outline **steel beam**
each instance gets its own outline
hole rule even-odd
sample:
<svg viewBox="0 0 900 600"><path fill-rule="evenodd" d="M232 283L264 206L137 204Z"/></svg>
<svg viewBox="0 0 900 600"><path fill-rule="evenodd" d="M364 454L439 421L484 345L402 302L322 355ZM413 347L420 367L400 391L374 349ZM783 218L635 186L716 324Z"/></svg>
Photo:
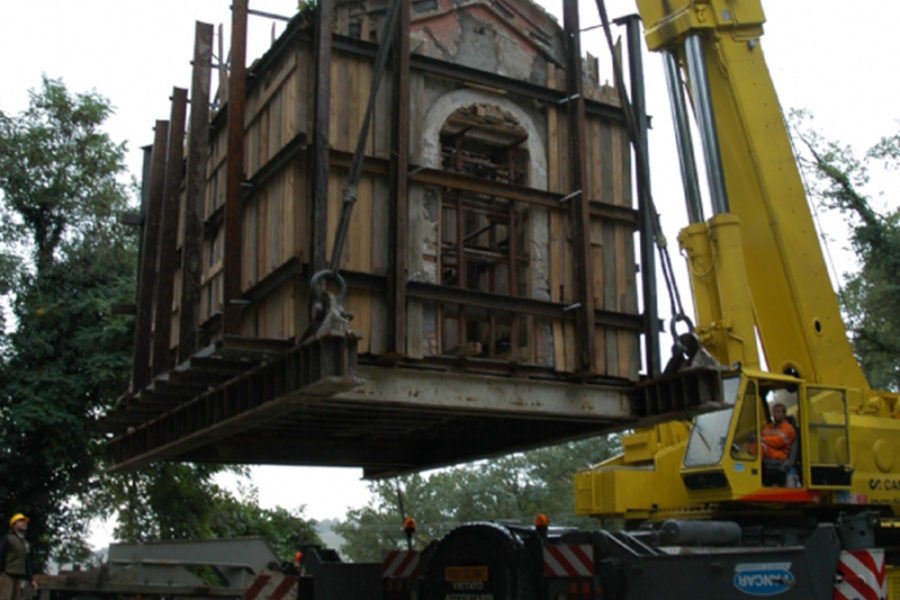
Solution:
<svg viewBox="0 0 900 600"><path fill-rule="evenodd" d="M604 421L627 419L630 415L630 405L624 395L626 388L610 385L567 383L534 379L514 379L471 374L360 366L356 372L363 380L363 384L327 399L329 404L365 402L375 398L394 407L454 411L458 414L483 415L494 413L539 419L545 418L578 420L593 419Z"/></svg>
<svg viewBox="0 0 900 600"><path fill-rule="evenodd" d="M109 575L115 580L119 572L129 573L137 565L173 566L178 565L188 566L207 565L216 566L220 571L224 570L237 579L227 581L230 588L240 590L242 595L245 585L245 578L261 572L274 561L278 562L279 558L266 541L261 538L244 537L237 539L223 539L195 541L181 540L160 542L115 543L109 546L108 557Z"/></svg>
<svg viewBox="0 0 900 600"><path fill-rule="evenodd" d="M461 289L454 286L439 285L416 281L408 283L408 297L445 303L462 304L503 312L511 312L567 320L571 320L573 311L563 304L531 298L526 298L482 292L477 290ZM641 316L595 309L593 319L596 324L634 331L642 331L643 323ZM346 278L349 284L353 286L354 276L348 273Z"/></svg>
<svg viewBox="0 0 900 600"><path fill-rule="evenodd" d="M566 47L566 69L568 133L569 139L568 158L570 192L573 196L570 202L570 222L572 230L575 294L577 302L576 312L576 371L590 373L593 369L596 353L593 284L593 264L591 250L591 225L588 200L585 191L586 181L586 155L584 135L586 128L578 6L577 0L564 0L564 23Z"/></svg>
<svg viewBox="0 0 900 600"><path fill-rule="evenodd" d="M406 284L408 297L452 304L464 304L499 312L514 312L522 314L569 321L575 319L568 305L532 298L498 294L412 280ZM244 293L243 299L251 305L256 305L289 281L300 281L305 279L310 265L301 263L295 256ZM610 311L595 308L594 317L597 325L638 332L643 330L643 319L640 315ZM385 276L370 273L342 270L342 274L349 288L363 290L381 295L386 294L389 285Z"/></svg>
<svg viewBox="0 0 900 600"><path fill-rule="evenodd" d="M408 180L427 185L434 185L520 201L558 210L565 209L563 201L565 194L498 181L487 181L461 173L421 167L409 163ZM248 181L244 185L243 198L245 202L256 195L270 179L279 174L282 169L293 160L310 160L305 133L300 133L293 138ZM591 216L620 221L638 228L638 213L634 209L609 203L596 199L590 199ZM369 156L364 159L362 171L376 175L390 175L390 162L385 159ZM222 224L224 208L220 206L209 215L204 224L204 235L211 236ZM349 152L332 149L329 153L329 167L349 168L351 156Z"/></svg>
<svg viewBox="0 0 900 600"><path fill-rule="evenodd" d="M333 334L326 332L278 354L225 384L159 414L158 418L123 434L107 443L112 472L138 468L156 460L171 458L210 442L265 423L279 420L298 402L329 396L359 384L355 375L357 335L353 334Z"/></svg>
<svg viewBox="0 0 900 600"><path fill-rule="evenodd" d="M390 354L406 355L406 298L408 223L408 197L410 86L410 48L409 37L411 0L401 0L400 19L394 47L393 76L393 103L395 119L392 134L389 194L389 228L388 303L387 349Z"/></svg>
<svg viewBox="0 0 900 600"><path fill-rule="evenodd" d="M557 210L565 210L565 205L562 201L565 194L499 181L489 181L461 173L421 167L410 163L409 180L426 185L432 185L530 203ZM595 199L589 199L590 215L625 222L636 228L638 224L638 215L636 210ZM386 174L389 167L384 159L369 157L364 164L364 171L375 174ZM331 153L331 166L345 167L349 166L349 153L333 149Z"/></svg>
<svg viewBox="0 0 900 600"><path fill-rule="evenodd" d="M167 144L163 207L159 241L156 298L155 324L153 338L152 372L155 376L168 370L170 361L171 322L174 287L178 225L179 196L183 175L183 145L185 125L187 90L173 87L171 113Z"/></svg>
<svg viewBox="0 0 900 600"><path fill-rule="evenodd" d="M315 44L315 91L313 141L311 219L311 260L314 274L327 266L327 207L328 203L330 100L333 0L319 0L316 9ZM297 192L305 194L305 189Z"/></svg>
<svg viewBox="0 0 900 600"><path fill-rule="evenodd" d="M190 98L190 119L186 173L186 189L183 219L183 233L181 260L181 274L182 280L179 319L178 363L187 360L195 351L198 345L199 309L201 294L203 225L209 136L210 73L211 69L213 25L197 22L195 26L195 41Z"/></svg>
<svg viewBox="0 0 900 600"><path fill-rule="evenodd" d="M233 0L232 29L231 70L229 82L227 156L226 171L226 181L223 283L224 287L224 316L223 329L225 334L237 334L240 330L241 307L235 302L241 296L241 221L242 217L241 196L241 187L244 177L243 168L246 70L245 66L248 0Z"/></svg>
<svg viewBox="0 0 900 600"><path fill-rule="evenodd" d="M302 378L303 366L299 346L285 353L286 360L275 359L205 395L117 438L109 445L113 472L135 468L152 460L166 459L246 462L250 453L254 461L287 464L324 464L365 466L372 475L454 463L465 459L593 434L627 426L632 420L626 394L629 387L489 376L405 368L359 367L356 373L365 378L348 390L324 396L305 388L290 389ZM247 439L251 431L258 437L256 442Z"/></svg>
<svg viewBox="0 0 900 600"><path fill-rule="evenodd" d="M518 419L504 414L474 419L466 417L441 416L426 412L409 413L387 410L381 416L387 419L402 419L405 415L415 420L419 433L395 433L375 438L368 435L355 437L352 444L347 443L345 436L317 434L304 427L296 427L261 440L259 436L243 435L232 438L226 443L211 444L186 454L182 459L199 462L271 464L346 467L363 467L365 478L381 478L423 469L452 465L465 461L604 433L611 429L619 429L631 421L617 418L552 421L530 418ZM451 431L446 437L431 435L431 426ZM365 416L371 414L363 407L357 407Z"/></svg>
<svg viewBox="0 0 900 600"><path fill-rule="evenodd" d="M656 216L652 202L651 185L649 178L640 174L649 174L648 169L641 169L637 177L638 204L640 240L641 276L645 325L645 362L647 374L651 378L660 375L659 313L657 304L654 220ZM633 145L635 153L640 153L637 159L649 166L648 126L642 60L641 18L635 14L616 21L625 23L629 61L631 102L636 121L640 143Z"/></svg>
<svg viewBox="0 0 900 600"><path fill-rule="evenodd" d="M168 121L156 121L154 139L150 162L150 175L147 194L146 209L143 219L140 272L138 284L137 314L135 324L132 381L132 390L139 390L146 386L151 376L152 327L157 269L157 258L162 210L165 173L165 150L168 133Z"/></svg>

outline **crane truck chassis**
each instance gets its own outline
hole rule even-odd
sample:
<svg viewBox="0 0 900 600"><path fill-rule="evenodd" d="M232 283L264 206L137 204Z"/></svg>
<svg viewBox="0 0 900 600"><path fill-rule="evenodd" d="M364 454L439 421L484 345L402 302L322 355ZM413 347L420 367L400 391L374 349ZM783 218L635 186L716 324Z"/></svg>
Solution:
<svg viewBox="0 0 900 600"><path fill-rule="evenodd" d="M421 552L395 551L387 554L383 563L343 563L335 552L312 545L304 549L297 600L332 600L338 598L382 600L560 600L717 599L767 597L810 600L886 598L886 563L883 545L897 545L892 529L880 527L877 513L862 512L826 523L785 523L778 527L742 526L734 521L671 520L637 531L554 529L487 522L466 524L453 530Z"/></svg>

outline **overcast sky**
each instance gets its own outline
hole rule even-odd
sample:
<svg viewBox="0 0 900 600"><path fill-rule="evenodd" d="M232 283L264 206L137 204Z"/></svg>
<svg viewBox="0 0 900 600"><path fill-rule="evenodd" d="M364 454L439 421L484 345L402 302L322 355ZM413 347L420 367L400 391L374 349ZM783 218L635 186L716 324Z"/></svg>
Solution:
<svg viewBox="0 0 900 600"><path fill-rule="evenodd" d="M195 19L225 26L228 48L229 0L32 0L24 1L0 0L4 12L0 24L0 110L10 115L26 108L28 88L39 88L41 74L62 79L71 91L95 90L110 99L116 111L107 128L115 141L128 141L130 170L137 176L141 162L139 148L151 142L153 121L168 118L172 86L189 88ZM831 0L763 0L768 20L762 44L783 108L807 108L815 114L817 124L826 135L850 143L861 151L899 129L900 55L896 48L896 24L900 22L900 1L870 0L865 3ZM367 496L358 469L255 469L254 474L263 504L292 508L305 503L308 516L320 519L343 516L347 507L363 505ZM684 219L666 95L658 56L645 56L649 113L655 117L650 144L655 192L674 245L674 233ZM268 47L274 21L251 16L248 63ZM251 0L251 8L290 15L296 6L296 0ZM611 18L635 12L635 4L624 0L607 0ZM596 4L583 1L581 19L583 28L598 22ZM585 50L601 54L598 36L584 40ZM561 3L542 0L546 10L559 15ZM275 22L276 33L283 31L283 24Z"/></svg>

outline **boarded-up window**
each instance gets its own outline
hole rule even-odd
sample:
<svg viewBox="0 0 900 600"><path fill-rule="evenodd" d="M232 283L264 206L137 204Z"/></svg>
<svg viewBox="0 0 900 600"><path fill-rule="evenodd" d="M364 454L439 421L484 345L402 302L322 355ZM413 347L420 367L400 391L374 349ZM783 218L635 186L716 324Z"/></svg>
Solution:
<svg viewBox="0 0 900 600"><path fill-rule="evenodd" d="M442 284L486 293L513 296L528 296L529 266L527 231L528 209L524 204L496 195L458 189L444 189L441 195L441 217L440 274ZM495 106L474 104L452 113L440 131L442 169L489 181L528 185L528 154L524 143L528 137L526 131L511 117ZM442 352L447 353L463 353L471 356L508 357L529 344L526 322L517 313L461 304L445 304L442 311L441 328Z"/></svg>

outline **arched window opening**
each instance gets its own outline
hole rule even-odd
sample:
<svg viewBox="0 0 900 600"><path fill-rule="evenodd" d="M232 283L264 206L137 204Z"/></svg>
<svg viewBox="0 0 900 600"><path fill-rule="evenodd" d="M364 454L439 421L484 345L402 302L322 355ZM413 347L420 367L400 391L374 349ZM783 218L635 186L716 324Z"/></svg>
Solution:
<svg viewBox="0 0 900 600"><path fill-rule="evenodd" d="M526 205L493 193L471 190L462 185L444 189L441 195L441 214L440 275L442 284L495 295L529 296L529 244L527 223L529 215ZM529 183L527 142L529 134L515 119L496 106L477 103L455 110L445 122L440 132L441 164L444 170L487 181L525 185ZM443 305L441 324L442 352L466 356L499 357L516 360L519 353L528 346L527 322L516 313L460 303Z"/></svg>

